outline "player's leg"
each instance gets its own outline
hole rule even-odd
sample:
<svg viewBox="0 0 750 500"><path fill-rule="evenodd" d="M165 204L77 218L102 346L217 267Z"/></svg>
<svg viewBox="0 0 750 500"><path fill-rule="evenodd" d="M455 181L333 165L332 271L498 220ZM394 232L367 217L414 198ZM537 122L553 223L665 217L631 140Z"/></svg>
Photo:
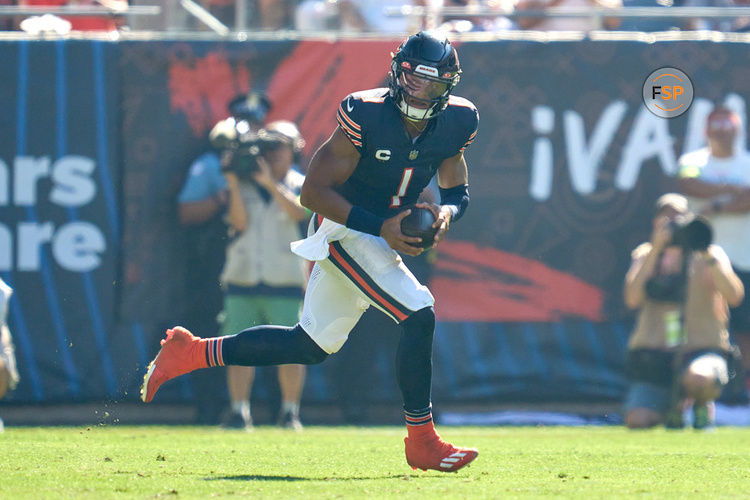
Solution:
<svg viewBox="0 0 750 500"><path fill-rule="evenodd" d="M296 430L301 430L302 426L299 416L300 402L306 371L305 365L297 364L288 364L278 366L278 377L282 401L278 421L279 425ZM270 322L281 325L293 325L299 320L302 303L299 299L292 297L280 297L266 297L266 312Z"/></svg>
<svg viewBox="0 0 750 500"><path fill-rule="evenodd" d="M432 421L430 397L432 366L432 346L435 324L435 318L432 306L434 300L428 289L419 282L382 238L376 238L359 233L332 244L330 261L355 284L368 300L400 325L403 331L399 344L397 356L397 381L402 393L408 436L405 440L407 462L414 468L456 471L474 460L478 454L477 450L457 447L443 441L436 432Z"/></svg>
<svg viewBox="0 0 750 500"><path fill-rule="evenodd" d="M239 428L250 429L252 425L252 415L250 405L251 390L255 374L255 368L248 366L228 366L226 375L228 392L230 403L229 411L222 417L222 427L229 428ZM221 335L225 336L242 330L251 325L263 323L262 306L263 297L244 295L226 295L224 300L223 321Z"/></svg>
<svg viewBox="0 0 750 500"><path fill-rule="evenodd" d="M398 347L396 361L396 378L403 397L404 407L407 412L407 426L410 422L408 417L409 413L421 413L430 407L431 396L432 348L435 323L433 307L418 310L401 323L402 331Z"/></svg>
<svg viewBox="0 0 750 500"><path fill-rule="evenodd" d="M161 385L168 380L197 369L224 365L263 366L287 364L316 364L322 362L329 354L337 351L346 340L349 332L368 305L349 289L345 281L322 270L318 264L313 270L306 292L301 322L293 327L259 326L247 329L235 335L203 339L197 337L182 327L177 327L167 330L167 337L161 341L162 348L148 368L141 390L142 401L150 402Z"/></svg>
<svg viewBox="0 0 750 500"><path fill-rule="evenodd" d="M202 339L180 326L167 330L165 339L161 341L162 348L149 366L141 390L141 397L144 402L150 402L160 386L166 381L197 369L219 366L237 365L242 366L267 366L292 363L305 364L314 364L322 362L329 354L316 344L299 324L293 327L259 326L247 329L235 335Z"/></svg>
<svg viewBox="0 0 750 500"><path fill-rule="evenodd" d="M435 324L435 318L432 306L415 312L400 324L403 330L397 353L397 380L402 393L408 435L405 439L405 451L408 464L413 468L428 469L443 471L456 471L473 461L479 453L476 449L458 447L443 441L435 430L431 412L431 400L432 348Z"/></svg>
<svg viewBox="0 0 750 500"><path fill-rule="evenodd" d="M300 322L293 327L265 326L250 328L235 335L213 339L207 339L209 356L215 351L214 361L209 360L209 364L253 366L263 366L289 364L316 364L321 362L330 354L339 350L346 340L351 330L369 305L355 293L348 282L332 272L327 263L321 262L314 265L306 290Z"/></svg>

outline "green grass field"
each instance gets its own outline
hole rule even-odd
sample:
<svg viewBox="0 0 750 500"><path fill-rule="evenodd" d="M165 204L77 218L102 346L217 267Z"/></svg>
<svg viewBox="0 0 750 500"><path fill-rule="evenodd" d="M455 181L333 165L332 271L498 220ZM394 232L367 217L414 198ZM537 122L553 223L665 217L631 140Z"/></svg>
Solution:
<svg viewBox="0 0 750 500"><path fill-rule="evenodd" d="M85 428L8 428L0 437L0 499L31 498L236 498L392 498L418 495L422 498L499 498L534 497L601 498L644 496L654 498L750 498L750 429L723 428L707 433L659 430L631 432L619 427L569 428L545 427L499 427L441 428L445 439L480 448L480 456L471 466L457 473L411 471L403 457L403 428L308 427L301 433L261 427L250 433L193 427L144 427L102 426Z"/></svg>

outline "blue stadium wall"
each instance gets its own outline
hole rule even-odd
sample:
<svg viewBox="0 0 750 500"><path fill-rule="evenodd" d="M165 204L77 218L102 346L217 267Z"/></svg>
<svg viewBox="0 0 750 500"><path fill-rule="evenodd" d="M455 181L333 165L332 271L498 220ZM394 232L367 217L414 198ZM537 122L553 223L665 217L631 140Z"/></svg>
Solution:
<svg viewBox="0 0 750 500"><path fill-rule="evenodd" d="M622 396L624 349L633 317L622 305L621 287L631 248L648 238L653 200L671 188L679 154L701 146L703 121L714 102L724 102L744 116L749 82L746 45L703 42L541 42L460 43L463 78L455 92L474 101L481 113L479 136L466 155L470 167L471 209L432 258L430 283L437 299L434 398L439 401L507 402L523 400L612 401ZM185 236L176 219L176 197L191 161L205 149L208 129L226 114L225 102L250 88L266 90L275 105L270 118L296 120L307 140L307 158L334 129L337 104L350 91L384 85L390 52L398 41L158 42L78 41L0 42L0 100L3 112L0 124L0 274L16 290L8 316L15 338L22 383L5 404L135 400L145 364L155 353L164 327L185 322ZM398 332L386 326L359 330L339 355L310 370L304 398L311 402L334 402L350 382L378 401L399 401L392 368ZM658 119L644 109L640 93L647 74L663 66L679 67L691 77L696 97L688 113L671 120ZM159 398L165 402L189 401L197 393L190 377L166 385ZM273 397L261 386L258 397Z"/></svg>

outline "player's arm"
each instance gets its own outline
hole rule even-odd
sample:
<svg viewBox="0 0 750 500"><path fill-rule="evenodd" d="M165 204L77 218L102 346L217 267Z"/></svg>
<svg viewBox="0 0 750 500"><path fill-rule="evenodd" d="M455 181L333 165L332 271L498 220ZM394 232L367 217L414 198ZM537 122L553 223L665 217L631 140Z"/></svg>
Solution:
<svg viewBox="0 0 750 500"><path fill-rule="evenodd" d="M316 152L310 162L307 175L302 187L300 202L310 210L355 230L383 237L393 249L411 255L418 255L422 249L408 244L410 242L420 242L419 238L407 237L400 232L400 222L409 212L405 211L389 219L384 219L360 207L353 205L337 192L334 188L343 183L352 175L361 155L338 126L333 134Z"/></svg>
<svg viewBox="0 0 750 500"><path fill-rule="evenodd" d="M359 160L359 153L338 126L331 136L315 153L311 159L301 192L300 203L312 211L341 224L345 224L352 206L345 198L335 191L334 187L344 183L352 174Z"/></svg>
<svg viewBox="0 0 750 500"><path fill-rule="evenodd" d="M437 221L432 226L438 228L435 238L435 246L441 241L450 227L451 221L456 220L462 216L468 204L469 199L468 190L468 174L467 167L462 151L456 155L444 160L438 169L438 181L441 197L441 205L437 206L425 204L418 204L418 206L432 209Z"/></svg>

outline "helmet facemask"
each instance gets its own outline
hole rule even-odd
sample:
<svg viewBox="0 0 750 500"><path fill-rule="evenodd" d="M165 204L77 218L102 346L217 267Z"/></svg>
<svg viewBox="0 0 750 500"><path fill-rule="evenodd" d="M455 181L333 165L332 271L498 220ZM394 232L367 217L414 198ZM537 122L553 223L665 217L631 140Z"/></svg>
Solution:
<svg viewBox="0 0 750 500"><path fill-rule="evenodd" d="M446 108L451 90L459 82L459 72L439 74L436 67L409 61L399 58L397 54L392 60L390 78L391 94L397 107L406 118L413 121L428 120L435 117Z"/></svg>

